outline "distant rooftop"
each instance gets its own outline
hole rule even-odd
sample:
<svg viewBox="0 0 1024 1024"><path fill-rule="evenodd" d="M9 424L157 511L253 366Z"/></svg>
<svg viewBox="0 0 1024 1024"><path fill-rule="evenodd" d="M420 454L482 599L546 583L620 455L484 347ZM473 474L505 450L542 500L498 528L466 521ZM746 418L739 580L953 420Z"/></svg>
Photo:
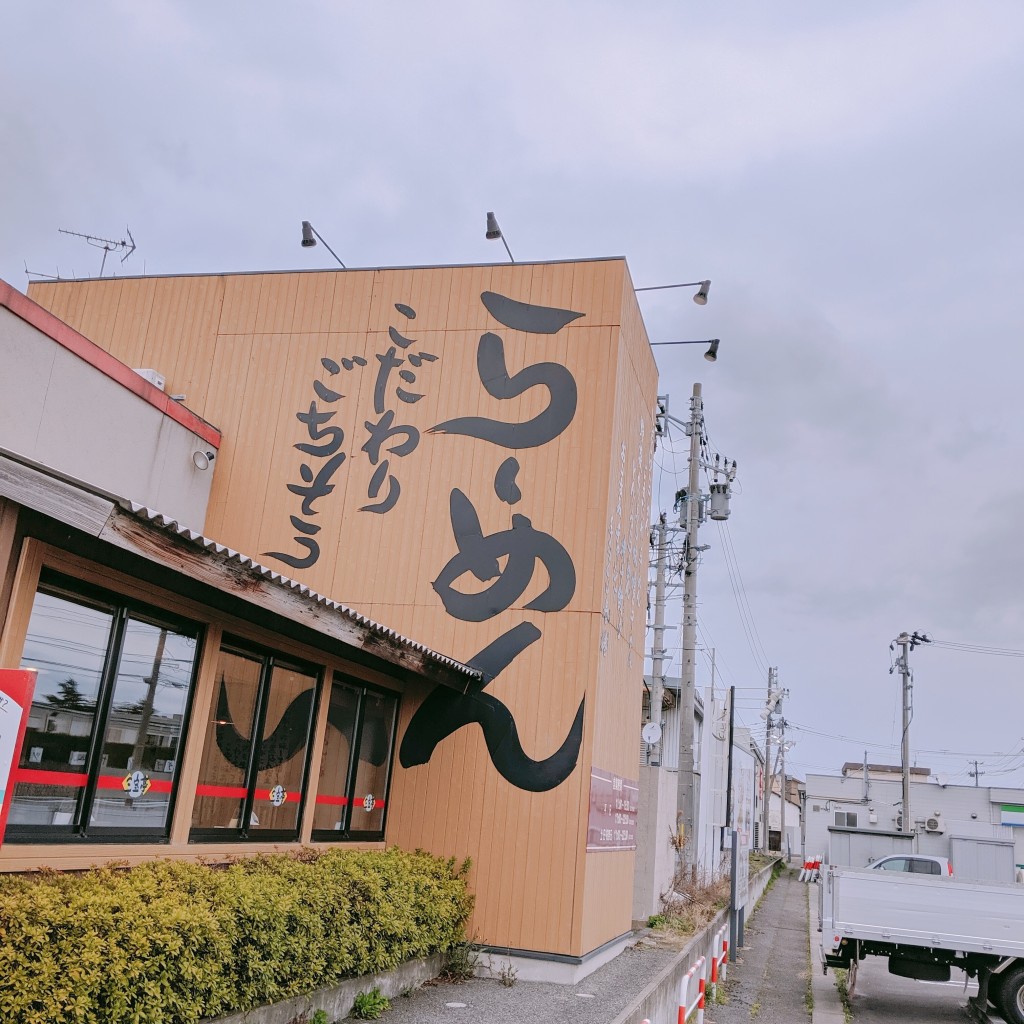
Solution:
<svg viewBox="0 0 1024 1024"><path fill-rule="evenodd" d="M869 772L879 774L889 774L897 776L902 776L902 767L898 765L892 765L868 763L866 767ZM843 777L860 774L865 770L865 764L861 762L846 762L842 767L842 773ZM909 775L926 778L932 775L931 769L923 767L911 766Z"/></svg>

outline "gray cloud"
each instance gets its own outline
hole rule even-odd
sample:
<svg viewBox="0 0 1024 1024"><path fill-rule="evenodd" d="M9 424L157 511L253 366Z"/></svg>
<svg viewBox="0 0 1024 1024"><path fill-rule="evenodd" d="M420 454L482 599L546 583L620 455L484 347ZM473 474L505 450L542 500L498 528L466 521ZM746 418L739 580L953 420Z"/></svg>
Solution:
<svg viewBox="0 0 1024 1024"><path fill-rule="evenodd" d="M0 128L6 143L0 204L0 277L24 287L24 269L94 275L101 255L57 228L117 237L130 224L140 247L125 269L161 273L321 266L326 253L299 248L299 222L309 218L351 266L501 260L504 252L483 238L483 213L495 209L519 260L626 254L637 285L712 278L711 302L699 309L681 292L647 293L642 303L652 340L721 337L720 361L709 367L696 347L655 350L676 415L684 416L692 380L703 380L711 440L741 465L730 535L765 652L791 689L792 718L818 731L888 744L895 707L886 645L902 629L921 628L997 646L1024 646L1024 613L1016 588L1024 556L1020 538L1024 290L1024 214L1019 200L1024 134L1016 98L1024 92L1024 11L1015 0L988 0L981 9L950 0L821 4L800 0L691 8L662 0L638 6L613 1L397 3L388 6L99 2L78 7L42 0L7 10ZM1016 687L1013 665L932 650L921 653L914 742L927 749L1002 750L1016 743L1019 727L983 713ZM699 610L726 678L743 687L763 685L762 656L751 652L736 608L721 536L708 529ZM797 749L797 763L835 765L861 756L857 745L806 734ZM659 452L657 508L670 502L686 462L678 453ZM950 714L968 678L979 710Z"/></svg>

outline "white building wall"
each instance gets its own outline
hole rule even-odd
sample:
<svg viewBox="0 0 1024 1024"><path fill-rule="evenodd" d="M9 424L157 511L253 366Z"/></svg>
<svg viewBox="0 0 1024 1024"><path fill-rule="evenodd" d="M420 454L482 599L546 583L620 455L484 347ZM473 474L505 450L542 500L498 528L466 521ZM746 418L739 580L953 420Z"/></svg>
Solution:
<svg viewBox="0 0 1024 1024"><path fill-rule="evenodd" d="M202 533L213 475L213 465L201 472L192 461L194 451L212 451L209 443L155 406L5 307L0 310L0 447L121 498L130 499L169 516Z"/></svg>
<svg viewBox="0 0 1024 1024"><path fill-rule="evenodd" d="M1001 823L1003 806L1024 805L1024 791L985 787L942 785L931 778L928 782L911 782L911 811L917 827L915 845L917 852L949 857L951 836L1012 841L1016 865L1024 867L1024 826L1012 827ZM857 814L857 827L883 831L896 831L902 800L902 782L898 776L888 779L870 778L866 788L862 777L807 775L807 853L828 852L828 826L836 824L835 813ZM925 826L929 818L938 819L941 831L928 831Z"/></svg>

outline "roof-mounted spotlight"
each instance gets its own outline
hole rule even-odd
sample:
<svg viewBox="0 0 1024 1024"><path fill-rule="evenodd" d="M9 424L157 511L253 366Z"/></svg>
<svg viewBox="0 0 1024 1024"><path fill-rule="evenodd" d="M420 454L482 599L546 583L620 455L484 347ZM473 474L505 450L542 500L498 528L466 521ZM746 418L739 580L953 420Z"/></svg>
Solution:
<svg viewBox="0 0 1024 1024"><path fill-rule="evenodd" d="M693 301L699 305L703 305L707 304L711 280L703 280L701 281L673 284L658 286L650 286L633 289L636 292L687 287L697 287L698 291L693 295Z"/></svg>
<svg viewBox="0 0 1024 1024"><path fill-rule="evenodd" d="M309 221L304 220L302 223L302 234L301 245L307 248L317 246L317 239L323 244L339 264L346 269L345 265L326 241L322 238Z"/></svg>
<svg viewBox="0 0 1024 1024"><path fill-rule="evenodd" d="M511 262L516 263L510 250L506 240L500 228L493 212L487 212L486 219L486 231L485 236L488 240L501 239Z"/></svg>
<svg viewBox="0 0 1024 1024"><path fill-rule="evenodd" d="M720 339L707 339L705 340L688 340L682 341L650 342L651 346L664 345L689 345L694 344L709 345L703 357L710 362L716 362L720 343Z"/></svg>

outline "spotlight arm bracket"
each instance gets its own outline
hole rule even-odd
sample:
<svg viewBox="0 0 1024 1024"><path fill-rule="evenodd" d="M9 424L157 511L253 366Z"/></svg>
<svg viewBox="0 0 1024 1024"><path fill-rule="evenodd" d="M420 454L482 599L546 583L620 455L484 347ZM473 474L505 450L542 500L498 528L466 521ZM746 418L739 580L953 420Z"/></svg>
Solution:
<svg viewBox="0 0 1024 1024"><path fill-rule="evenodd" d="M685 287L697 287L705 284L705 281L696 281L694 282L689 282L656 286L646 286L633 289L635 292L670 289Z"/></svg>

